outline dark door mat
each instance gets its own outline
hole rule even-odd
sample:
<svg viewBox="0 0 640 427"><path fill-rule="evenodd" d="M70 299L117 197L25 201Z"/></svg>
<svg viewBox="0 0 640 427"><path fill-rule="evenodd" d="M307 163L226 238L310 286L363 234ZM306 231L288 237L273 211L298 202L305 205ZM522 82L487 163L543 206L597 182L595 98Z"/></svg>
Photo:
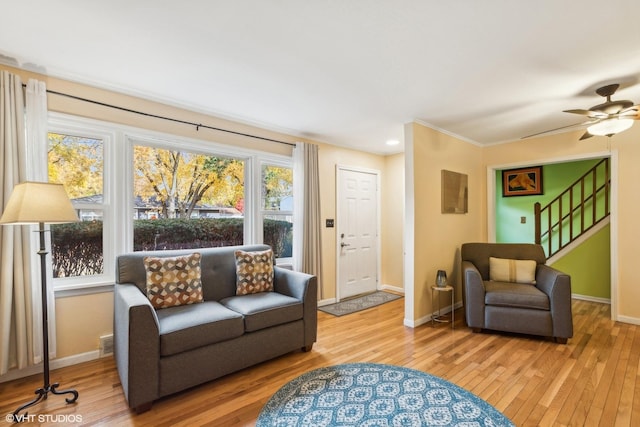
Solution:
<svg viewBox="0 0 640 427"><path fill-rule="evenodd" d="M400 298L403 296L382 291L376 291L376 292L351 299L328 305L318 307L318 310L337 316L341 316L353 313L377 306Z"/></svg>

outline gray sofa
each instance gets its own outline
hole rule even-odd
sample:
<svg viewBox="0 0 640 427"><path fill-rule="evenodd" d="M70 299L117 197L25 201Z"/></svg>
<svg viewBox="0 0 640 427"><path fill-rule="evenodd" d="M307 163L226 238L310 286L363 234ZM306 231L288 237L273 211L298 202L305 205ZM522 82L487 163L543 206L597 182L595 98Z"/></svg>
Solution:
<svg viewBox="0 0 640 427"><path fill-rule="evenodd" d="M571 277L547 265L543 247L534 244L466 243L461 248L463 291L463 300L466 324L476 332L485 329L552 337L558 342L564 343L573 336L571 297ZM519 260L532 260L536 262L535 271L535 284L521 284L490 280L490 257Z"/></svg>
<svg viewBox="0 0 640 427"><path fill-rule="evenodd" d="M150 409L154 400L242 369L295 350L309 351L316 340L317 326L317 277L277 267L274 268L274 291L240 296L236 296L235 250L256 251L268 249L267 245L248 245L244 246L149 252L135 252L118 256L116 263L116 284L114 288L114 332L115 358L120 379L128 405L139 413ZM143 261L144 256L176 256L195 252L201 253L202 290L204 302L155 310L146 295L146 273Z"/></svg>

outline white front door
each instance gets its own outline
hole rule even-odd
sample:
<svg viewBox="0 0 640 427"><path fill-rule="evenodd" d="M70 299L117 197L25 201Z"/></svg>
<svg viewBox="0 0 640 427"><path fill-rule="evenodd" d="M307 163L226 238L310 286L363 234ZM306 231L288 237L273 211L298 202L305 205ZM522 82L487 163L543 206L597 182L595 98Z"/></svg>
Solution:
<svg viewBox="0 0 640 427"><path fill-rule="evenodd" d="M339 166L338 170L337 191L338 196L337 245L338 259L337 274L338 278L337 301L355 295L372 292L377 289L378 262L378 172L362 171Z"/></svg>

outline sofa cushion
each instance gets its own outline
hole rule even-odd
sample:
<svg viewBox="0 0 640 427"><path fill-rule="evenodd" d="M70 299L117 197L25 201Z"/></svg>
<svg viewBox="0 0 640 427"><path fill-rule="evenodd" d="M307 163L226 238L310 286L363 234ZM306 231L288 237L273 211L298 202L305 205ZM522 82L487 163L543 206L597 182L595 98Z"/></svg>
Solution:
<svg viewBox="0 0 640 427"><path fill-rule="evenodd" d="M303 305L301 301L295 298L274 292L267 292L254 294L230 297L219 301L226 307L234 311L244 315L245 331L250 332L293 321L298 320L303 318Z"/></svg>
<svg viewBox="0 0 640 427"><path fill-rule="evenodd" d="M273 282L274 272L273 253L271 249L263 251L249 252L238 250L235 251L236 265L236 295L244 295L263 292L273 291Z"/></svg>
<svg viewBox="0 0 640 427"><path fill-rule="evenodd" d="M550 303L547 295L534 286L527 285L508 282L485 281L485 304L492 306L514 307L544 310L550 310Z"/></svg>
<svg viewBox="0 0 640 427"><path fill-rule="evenodd" d="M216 301L206 301L200 304L173 307L157 310L157 315L159 323L160 345L160 352L161 356L171 355L234 338L240 336L244 333L244 325L242 315L225 307Z"/></svg>
<svg viewBox="0 0 640 427"><path fill-rule="evenodd" d="M200 253L193 253L188 255L169 257L156 257L146 256L143 260L146 272L146 287L147 295L154 308L159 309L169 307L198 303L203 301L202 285L201 280Z"/></svg>
<svg viewBox="0 0 640 427"><path fill-rule="evenodd" d="M489 259L490 269L489 267L490 280L494 281L505 282L523 283L530 284L535 284L535 276L537 264L535 260L525 260L509 259L490 257Z"/></svg>

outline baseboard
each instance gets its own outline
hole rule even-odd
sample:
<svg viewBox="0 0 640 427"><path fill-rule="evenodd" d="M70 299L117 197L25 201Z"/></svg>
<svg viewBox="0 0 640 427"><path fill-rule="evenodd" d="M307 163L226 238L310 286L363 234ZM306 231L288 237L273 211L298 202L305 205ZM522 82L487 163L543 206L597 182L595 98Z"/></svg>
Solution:
<svg viewBox="0 0 640 427"><path fill-rule="evenodd" d="M593 302L606 304L610 305L612 300L605 298L595 297L577 294L572 294L572 298L577 300L581 300ZM619 315L616 320L620 322L625 323L636 325L640 325L640 318Z"/></svg>
<svg viewBox="0 0 640 427"><path fill-rule="evenodd" d="M636 325L640 325L640 319L638 318L626 316L618 316L618 317L617 321Z"/></svg>
<svg viewBox="0 0 640 427"><path fill-rule="evenodd" d="M572 294L572 299L581 300L592 302L601 303L610 305L611 304L611 300L606 298L596 297L585 295L576 294Z"/></svg>
<svg viewBox="0 0 640 427"><path fill-rule="evenodd" d="M99 358L99 350L87 352L58 359L54 359L50 361L50 371L61 368L89 361L94 360ZM32 375L41 374L43 371L43 364L36 364L20 370L11 370L4 375L0 376L0 383L6 382L21 378L27 377Z"/></svg>
<svg viewBox="0 0 640 427"><path fill-rule="evenodd" d="M325 299L318 301L317 305L318 307L332 304L336 303L336 299L334 298L328 298L330 299Z"/></svg>
<svg viewBox="0 0 640 427"><path fill-rule="evenodd" d="M435 315L435 312L414 320L408 319L404 319L403 324L406 326L413 328L431 322L431 318ZM451 312L451 306L450 305L446 306L443 306L440 311L440 314L443 315L447 314ZM454 304L454 309L458 309L463 306L462 301L460 301Z"/></svg>
<svg viewBox="0 0 640 427"><path fill-rule="evenodd" d="M379 290L389 290L398 293L404 294L404 288L392 285L388 285L384 284L379 287Z"/></svg>

